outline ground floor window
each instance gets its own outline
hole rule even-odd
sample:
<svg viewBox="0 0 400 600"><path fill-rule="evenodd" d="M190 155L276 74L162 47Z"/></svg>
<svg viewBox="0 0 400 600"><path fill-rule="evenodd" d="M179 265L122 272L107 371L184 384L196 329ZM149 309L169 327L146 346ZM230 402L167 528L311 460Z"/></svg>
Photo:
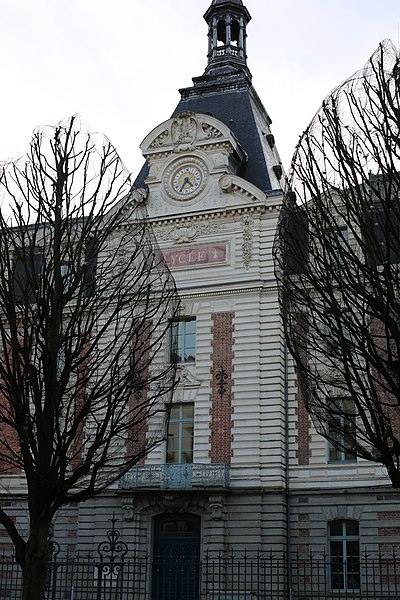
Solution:
<svg viewBox="0 0 400 600"><path fill-rule="evenodd" d="M359 539L359 523L354 520L336 520L329 523L328 529L329 543L330 573L330 586L331 590L350 591L360 589L360 562Z"/></svg>

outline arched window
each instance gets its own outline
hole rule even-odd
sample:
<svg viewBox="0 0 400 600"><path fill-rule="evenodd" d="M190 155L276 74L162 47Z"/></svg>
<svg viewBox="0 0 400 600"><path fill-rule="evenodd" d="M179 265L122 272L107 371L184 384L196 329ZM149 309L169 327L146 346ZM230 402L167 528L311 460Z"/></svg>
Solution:
<svg viewBox="0 0 400 600"><path fill-rule="evenodd" d="M239 44L239 38L240 26L238 21L237 20L233 20L231 24L231 43L232 45L237 47Z"/></svg>
<svg viewBox="0 0 400 600"><path fill-rule="evenodd" d="M360 562L359 539L359 525L358 521L352 520L336 520L329 523L328 528L329 555L330 563L330 587L331 591L351 591L360 589Z"/></svg>
<svg viewBox="0 0 400 600"><path fill-rule="evenodd" d="M219 22L218 20L217 31L217 36L218 46L225 46L226 44L226 27L225 20L220 20Z"/></svg>

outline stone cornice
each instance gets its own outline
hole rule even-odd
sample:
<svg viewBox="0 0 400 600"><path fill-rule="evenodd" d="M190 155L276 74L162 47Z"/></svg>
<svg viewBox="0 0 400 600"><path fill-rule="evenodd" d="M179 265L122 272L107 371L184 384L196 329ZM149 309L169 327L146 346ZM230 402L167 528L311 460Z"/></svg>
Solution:
<svg viewBox="0 0 400 600"><path fill-rule="evenodd" d="M213 209L203 210L196 213L184 214L180 215L176 214L169 216L149 216L148 221L153 225L157 224L158 227L170 225L176 223L184 223L207 220L213 220L226 218L226 216L243 215L249 213L257 213L261 214L272 213L278 213L281 207L281 203L271 204L267 205L258 203L254 204L239 205L232 207L225 207Z"/></svg>
<svg viewBox="0 0 400 600"><path fill-rule="evenodd" d="M212 286L208 286L206 290L202 292L197 292L189 290L186 290L180 286L179 297L183 300L202 298L207 298L212 294L213 297L225 297L239 294L258 293L278 293L278 287L274 281L274 284L269 286L265 283L261 282L257 285L249 285L249 287L235 287L231 289L224 289L218 290L212 289Z"/></svg>

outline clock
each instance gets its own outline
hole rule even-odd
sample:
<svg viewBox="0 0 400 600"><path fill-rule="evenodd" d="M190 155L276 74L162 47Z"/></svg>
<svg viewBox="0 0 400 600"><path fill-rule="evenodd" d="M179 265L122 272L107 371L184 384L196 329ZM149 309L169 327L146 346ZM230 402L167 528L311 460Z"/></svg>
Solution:
<svg viewBox="0 0 400 600"><path fill-rule="evenodd" d="M174 162L167 168L163 178L164 184L164 188L168 195L175 200L183 201L190 200L198 195L204 189L207 178L207 168L205 164L201 159L192 156L180 159Z"/></svg>
<svg viewBox="0 0 400 600"><path fill-rule="evenodd" d="M201 171L196 165L183 165L177 169L172 178L172 182L173 188L178 195L189 196L196 192L201 185L203 178Z"/></svg>

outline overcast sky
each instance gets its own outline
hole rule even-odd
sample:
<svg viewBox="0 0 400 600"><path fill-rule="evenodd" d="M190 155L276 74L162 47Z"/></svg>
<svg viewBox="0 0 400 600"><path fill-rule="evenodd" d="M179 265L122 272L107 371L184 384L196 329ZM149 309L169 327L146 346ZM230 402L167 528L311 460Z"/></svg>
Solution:
<svg viewBox="0 0 400 600"><path fill-rule="evenodd" d="M32 130L38 125L53 124L78 112L92 129L105 133L117 148L128 169L136 175L143 161L139 148L141 141L159 123L169 118L179 100L178 88L191 86L191 77L201 75L206 65L207 29L203 16L212 0L0 0L1 11L0 28L1 73L0 160L21 155L26 152ZM297 140L328 92L364 64L382 39L389 38L399 47L400 0L244 0L252 18L248 26L248 63L255 87L273 121L272 128L283 163L287 168Z"/></svg>

